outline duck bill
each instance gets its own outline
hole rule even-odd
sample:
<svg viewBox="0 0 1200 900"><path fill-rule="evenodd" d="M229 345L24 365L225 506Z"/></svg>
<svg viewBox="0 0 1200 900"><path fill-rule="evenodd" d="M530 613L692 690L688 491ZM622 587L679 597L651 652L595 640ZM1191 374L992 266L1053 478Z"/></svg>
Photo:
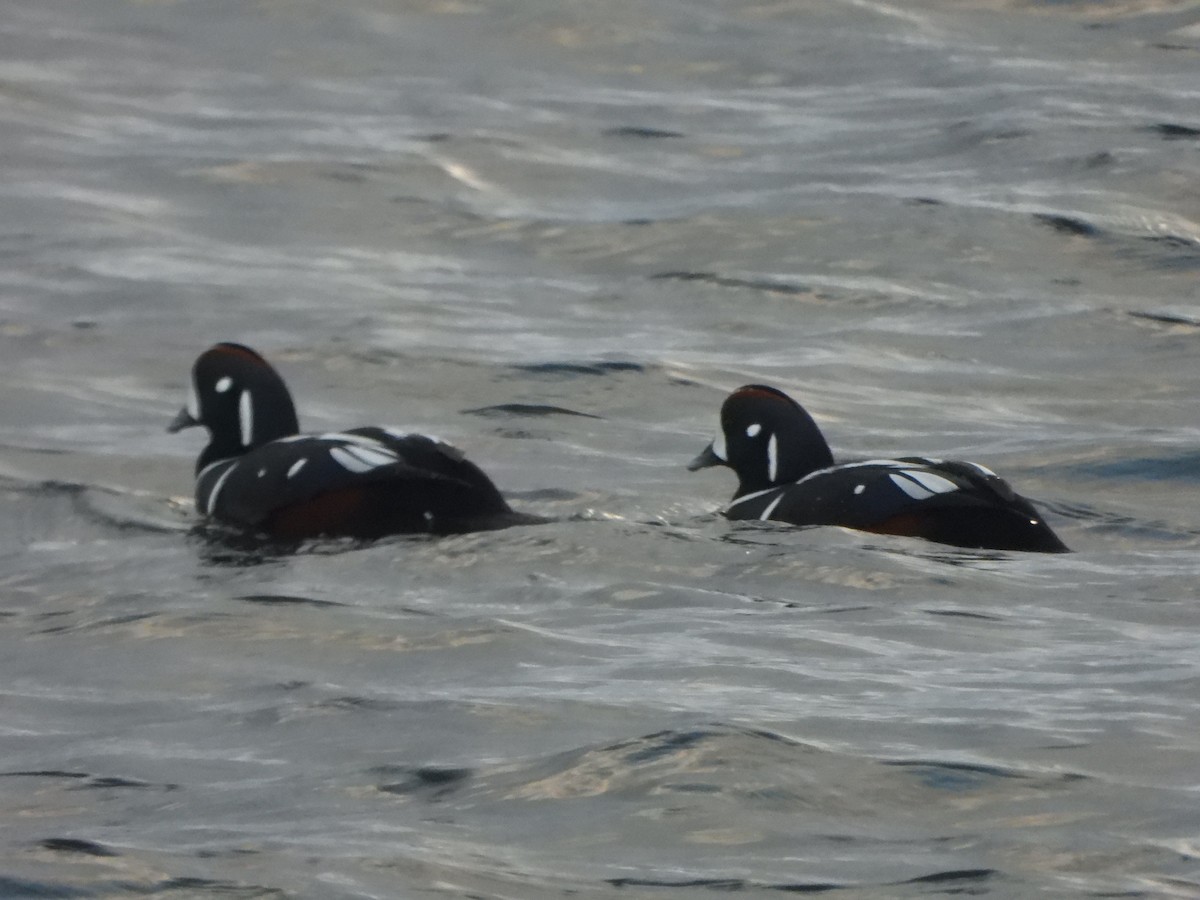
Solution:
<svg viewBox="0 0 1200 900"><path fill-rule="evenodd" d="M697 471L701 469L715 466L726 465L726 461L722 459L714 452L713 445L711 443L687 465L688 471Z"/></svg>
<svg viewBox="0 0 1200 900"><path fill-rule="evenodd" d="M185 406L179 412L167 427L168 433L175 433L186 428L196 426L200 424L188 411Z"/></svg>

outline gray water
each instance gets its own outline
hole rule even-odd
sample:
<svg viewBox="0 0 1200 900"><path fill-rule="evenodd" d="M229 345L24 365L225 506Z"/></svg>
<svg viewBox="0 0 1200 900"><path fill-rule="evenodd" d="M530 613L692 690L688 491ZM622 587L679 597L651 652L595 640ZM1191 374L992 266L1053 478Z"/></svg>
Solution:
<svg viewBox="0 0 1200 900"><path fill-rule="evenodd" d="M1200 368L1200 6L1165 2L719 2L715 0L220 2L8 0L0 11L0 561L0 898L626 898L827 896L1200 897ZM310 430L384 422L429 431L463 446L521 508L556 524L442 539L397 538L362 547L328 541L275 557L222 545L193 530L192 467L202 436L165 434L198 352L222 338L255 345L282 370ZM1073 555L967 553L900 537L730 524L715 514L735 487L730 472L682 468L711 436L724 392L750 380L780 385L814 412L838 454L962 456L994 467L1039 504Z"/></svg>

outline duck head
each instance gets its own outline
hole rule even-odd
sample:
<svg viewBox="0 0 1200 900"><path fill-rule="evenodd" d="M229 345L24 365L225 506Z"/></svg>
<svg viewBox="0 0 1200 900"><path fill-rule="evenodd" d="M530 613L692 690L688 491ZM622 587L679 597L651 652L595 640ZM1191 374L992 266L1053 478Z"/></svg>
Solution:
<svg viewBox="0 0 1200 900"><path fill-rule="evenodd" d="M224 342L213 346L200 355L194 364L187 403L166 429L173 433L188 427L203 426L209 431L210 441L197 459L197 472L216 461L241 455L265 443L298 433L299 427L294 405L287 387L275 369L258 353L240 344Z"/></svg>
<svg viewBox="0 0 1200 900"><path fill-rule="evenodd" d="M722 464L733 469L739 478L737 496L794 482L810 473L834 465L832 453L814 420L798 403L777 388L754 384L737 388L723 403L720 416L721 432L687 467L691 471Z"/></svg>

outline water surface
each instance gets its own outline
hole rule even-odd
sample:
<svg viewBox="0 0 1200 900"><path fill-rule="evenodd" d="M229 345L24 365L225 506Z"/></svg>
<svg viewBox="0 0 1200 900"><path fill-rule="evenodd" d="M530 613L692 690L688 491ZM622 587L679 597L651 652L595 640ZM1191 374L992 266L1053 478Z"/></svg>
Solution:
<svg viewBox="0 0 1200 900"><path fill-rule="evenodd" d="M1198 343L1200 339L1200 12L1187 3L610 2L232 3L12 0L0 24L0 344L5 362L0 421L1 896L114 898L653 897L1195 896L1200 890L1200 703ZM246 552L196 532L190 480L199 434L166 435L195 355L223 338L253 344L279 366L312 430L382 422L430 431L465 447L520 507L556 524L450 538L314 544L291 556ZM1039 504L1075 554L1059 556L966 552L898 538L729 523L713 514L734 490L730 473L682 469L711 435L724 392L750 380L780 385L813 411L838 454L970 457L999 471Z"/></svg>

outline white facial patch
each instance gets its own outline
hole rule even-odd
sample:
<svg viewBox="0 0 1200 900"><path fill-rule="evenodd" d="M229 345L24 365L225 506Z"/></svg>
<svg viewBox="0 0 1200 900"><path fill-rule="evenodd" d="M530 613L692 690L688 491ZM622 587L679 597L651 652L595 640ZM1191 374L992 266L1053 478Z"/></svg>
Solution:
<svg viewBox="0 0 1200 900"><path fill-rule="evenodd" d="M761 425L757 423L754 423L746 428L746 435L751 438L756 437L761 431Z"/></svg>
<svg viewBox="0 0 1200 900"><path fill-rule="evenodd" d="M711 448L712 454L718 459L724 462L728 462L725 436L723 431L712 441Z"/></svg>
<svg viewBox="0 0 1200 900"><path fill-rule="evenodd" d="M772 434L769 439L767 447L768 475L768 480L772 482L776 482L778 471L778 455L777 438L775 434Z"/></svg>
<svg viewBox="0 0 1200 900"><path fill-rule="evenodd" d="M196 421L200 421L200 413L197 393L194 382L189 387L185 408L188 415L192 419Z"/></svg>
<svg viewBox="0 0 1200 900"><path fill-rule="evenodd" d="M349 471L357 474L397 462L399 457L389 451L360 445L335 446L330 449L330 456L343 467Z"/></svg>
<svg viewBox="0 0 1200 900"><path fill-rule="evenodd" d="M301 458L291 465L286 473L286 478L291 479L307 464L307 458Z"/></svg>
<svg viewBox="0 0 1200 900"><path fill-rule="evenodd" d="M232 378L228 376L224 376L217 381L214 386L216 393L226 393L232 386L233 382Z"/></svg>
<svg viewBox="0 0 1200 900"><path fill-rule="evenodd" d="M253 438L253 413L252 396L248 390L242 390L239 400L239 419L242 445L247 447L251 446Z"/></svg>
<svg viewBox="0 0 1200 900"><path fill-rule="evenodd" d="M912 499L924 499L938 494L951 492L957 490L958 486L948 479L930 472L915 470L905 470L901 472L888 474L891 481Z"/></svg>

